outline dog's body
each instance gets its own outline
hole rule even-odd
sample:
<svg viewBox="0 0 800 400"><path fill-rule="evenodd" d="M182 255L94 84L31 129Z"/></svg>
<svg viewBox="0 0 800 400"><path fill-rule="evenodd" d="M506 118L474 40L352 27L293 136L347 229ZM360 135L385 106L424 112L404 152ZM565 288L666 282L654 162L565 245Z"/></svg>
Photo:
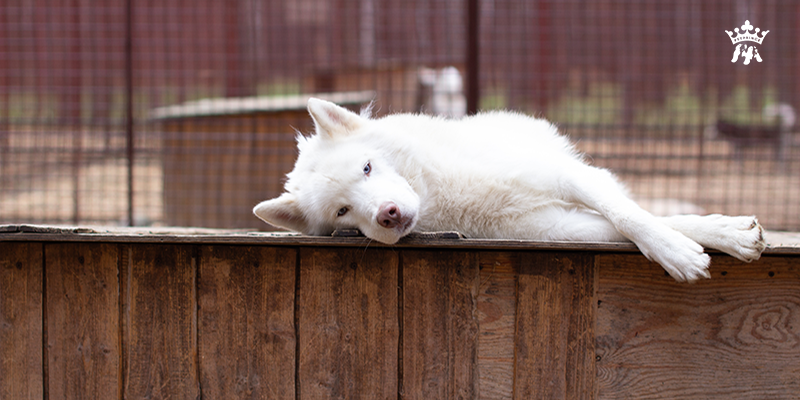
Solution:
<svg viewBox="0 0 800 400"><path fill-rule="evenodd" d="M748 262L759 258L765 246L762 229L754 217L696 216L654 217L628 198L624 189L608 171L587 165L569 141L548 121L506 112L495 112L454 120L419 115L397 114L378 119L360 116L328 102L311 98L308 108L316 124L316 136L298 138L299 157L286 183L286 194L255 206L254 213L268 223L312 235L329 234L337 228L358 228L369 238L391 245L412 231L459 231L468 237L574 241L633 241L648 258L659 263L677 280L693 280L709 276L707 269L710 261L702 246L718 249Z"/></svg>

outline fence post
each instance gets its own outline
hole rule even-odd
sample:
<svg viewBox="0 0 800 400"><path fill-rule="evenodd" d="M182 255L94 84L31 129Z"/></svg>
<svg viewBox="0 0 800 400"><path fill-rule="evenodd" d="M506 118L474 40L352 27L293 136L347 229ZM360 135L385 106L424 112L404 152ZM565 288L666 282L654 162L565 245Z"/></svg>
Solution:
<svg viewBox="0 0 800 400"><path fill-rule="evenodd" d="M478 112L480 98L479 83L480 85L479 72L479 20L480 16L479 9L479 0L467 0L467 28L466 77L466 90L467 114L472 115Z"/></svg>
<svg viewBox="0 0 800 400"><path fill-rule="evenodd" d="M132 42L133 28L133 13L132 0L126 0L125 41L125 87L126 127L127 167L128 165L127 185L128 191L127 195L128 204L127 217L129 226L135 226L133 215L134 208L133 199L134 195L133 186L134 153L133 108L133 46Z"/></svg>

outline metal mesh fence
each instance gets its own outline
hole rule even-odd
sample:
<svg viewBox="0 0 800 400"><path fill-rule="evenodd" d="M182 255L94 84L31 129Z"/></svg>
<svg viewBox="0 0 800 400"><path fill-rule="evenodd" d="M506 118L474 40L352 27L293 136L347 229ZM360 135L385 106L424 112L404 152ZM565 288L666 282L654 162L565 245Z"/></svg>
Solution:
<svg viewBox="0 0 800 400"><path fill-rule="evenodd" d="M551 119L573 138L595 164L615 170L641 203L656 213L695 212L757 215L768 229L800 230L800 140L794 112L800 104L800 3L794 1L486 0L227 0L126 1L20 0L0 3L0 223L131 224L187 225L230 228L263 226L249 213L254 203L280 194L283 175L293 167L295 129L309 132L312 126L303 106L311 93L356 108L374 100L378 114L407 111L459 116L476 109L511 108Z"/></svg>

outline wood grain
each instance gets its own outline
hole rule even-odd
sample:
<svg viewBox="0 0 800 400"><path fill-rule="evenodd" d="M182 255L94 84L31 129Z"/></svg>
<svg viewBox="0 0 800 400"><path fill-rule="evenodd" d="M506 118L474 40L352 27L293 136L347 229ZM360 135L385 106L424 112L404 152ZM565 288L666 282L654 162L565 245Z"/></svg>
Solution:
<svg viewBox="0 0 800 400"><path fill-rule="evenodd" d="M517 274L520 260L519 252L480 252L479 256L480 270L480 283L477 294L478 344L477 354L479 376L478 381L478 397L482 399L512 399L514 374L516 293Z"/></svg>
<svg viewBox="0 0 800 400"><path fill-rule="evenodd" d="M118 397L121 385L118 260L118 246L110 244L53 243L45 245L47 302L48 387L50 399L65 399L84 398L107 399Z"/></svg>
<svg viewBox="0 0 800 400"><path fill-rule="evenodd" d="M294 313L296 262L296 250L289 248L261 247L205 246L200 248L199 277L199 333L201 388L204 397L219 399L295 399L295 338Z"/></svg>
<svg viewBox="0 0 800 400"><path fill-rule="evenodd" d="M404 399L459 399L476 398L478 389L477 353L478 345L478 321L476 317L476 297L480 280L477 253L464 252L408 250L403 252L403 351L402 356L403 370L401 394Z"/></svg>
<svg viewBox="0 0 800 400"><path fill-rule="evenodd" d="M516 324L516 360L514 386L515 399L575 399L594 398L595 368L594 355L595 269L592 255L585 253L561 253L540 252L523 254L519 273Z"/></svg>
<svg viewBox="0 0 800 400"><path fill-rule="evenodd" d="M384 399L397 397L397 358L399 332L397 295L398 291L398 255L395 251L366 249L300 249L300 269L297 311L299 349L298 360L298 383L299 397L304 399L345 398Z"/></svg>
<svg viewBox="0 0 800 400"><path fill-rule="evenodd" d="M715 256L712 261L712 279L692 284L680 284L665 276L662 268L636 255L602 255L597 258L600 272L597 345L599 398L672 399L677 398L730 399L768 398L773 399L795 399L800 397L800 257L765 257L751 264L745 264L727 256Z"/></svg>
<svg viewBox="0 0 800 400"><path fill-rule="evenodd" d="M43 251L41 243L0 243L0 399L40 399L44 398L43 371L42 307L43 295L43 278L42 261Z"/></svg>
<svg viewBox="0 0 800 400"><path fill-rule="evenodd" d="M787 254L768 255L749 265L726 256L713 255L712 278L692 285L675 283L660 267L628 251L596 254L580 251L432 249L407 247L362 249L339 243L321 247L276 245L111 244L98 241L0 242L0 399L59 398L447 398L635 398L800 399L800 256Z"/></svg>
<svg viewBox="0 0 800 400"><path fill-rule="evenodd" d="M124 340L126 363L124 370L124 398L173 399L195 399L200 395L197 368L195 265L192 247L168 245L132 245L127 248L129 258L123 276L127 286L124 290L125 327Z"/></svg>

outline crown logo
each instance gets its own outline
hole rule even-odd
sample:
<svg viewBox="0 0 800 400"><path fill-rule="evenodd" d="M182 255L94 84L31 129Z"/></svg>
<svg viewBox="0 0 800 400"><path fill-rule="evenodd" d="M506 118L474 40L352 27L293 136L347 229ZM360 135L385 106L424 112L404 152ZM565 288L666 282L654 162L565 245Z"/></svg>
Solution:
<svg viewBox="0 0 800 400"><path fill-rule="evenodd" d="M765 37L769 32L769 30L761 32L761 36L759 36L760 28L755 28L754 34L749 32L754 28L747 19L742 27L741 25L742 32L740 32L739 28L734 28L734 32L729 31L725 31L730 38L733 44L735 44L746 41L756 42L758 44L762 44ZM736 37L733 36L735 31Z"/></svg>
<svg viewBox="0 0 800 400"><path fill-rule="evenodd" d="M731 62L736 63L739 59L740 55L744 60L743 65L749 65L753 57L758 63L762 62L761 56L755 45L748 45L743 42L754 42L759 45L761 45L765 37L770 31L762 31L759 37L760 28L756 28L752 34L751 31L754 28L747 19L741 28L735 28L733 32L725 31L728 35L732 43L736 46L733 55ZM734 31L737 35L734 37Z"/></svg>

